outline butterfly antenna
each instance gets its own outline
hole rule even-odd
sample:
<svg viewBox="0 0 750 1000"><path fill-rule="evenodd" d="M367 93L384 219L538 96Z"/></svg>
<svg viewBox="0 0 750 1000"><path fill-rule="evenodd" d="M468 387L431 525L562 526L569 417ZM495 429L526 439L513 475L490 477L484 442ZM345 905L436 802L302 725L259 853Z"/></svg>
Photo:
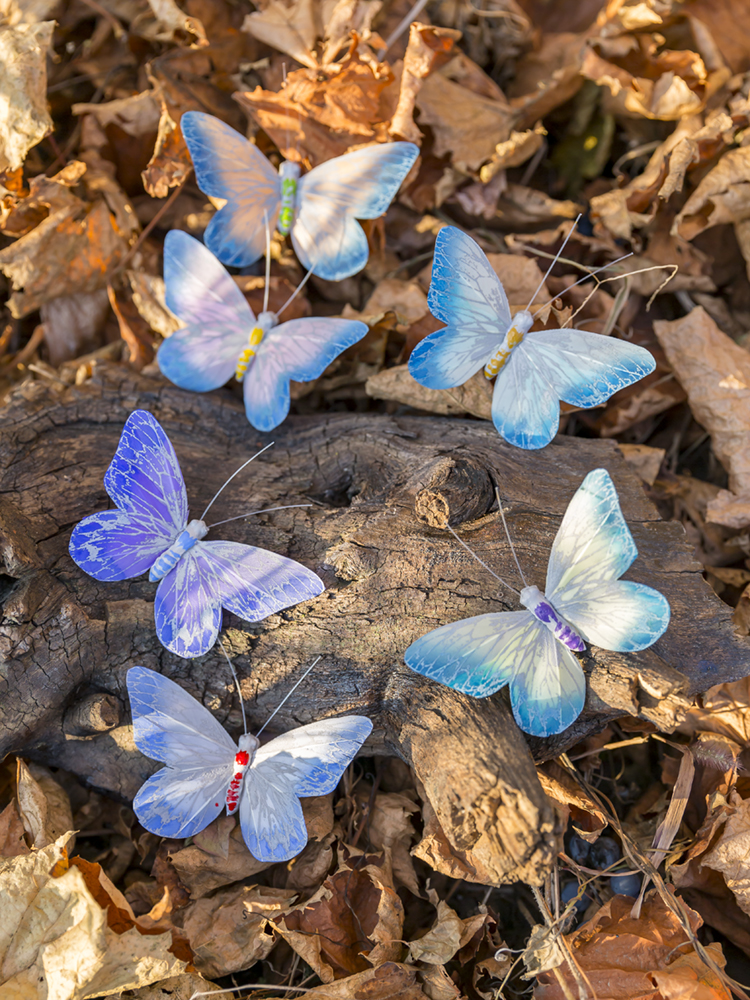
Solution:
<svg viewBox="0 0 750 1000"><path fill-rule="evenodd" d="M233 664L219 636L218 642L226 659L230 669L238 695L242 715L243 725L243 732L246 736L248 732L246 715L243 697L241 691L239 681Z"/></svg>
<svg viewBox="0 0 750 1000"><path fill-rule="evenodd" d="M297 504L295 505L289 505L279 506L252 511L223 520L207 526L209 529L237 520L247 517L264 513L288 509L313 507L313 504Z"/></svg>
<svg viewBox="0 0 750 1000"><path fill-rule="evenodd" d="M283 305L277 312L276 315L279 316L283 313L302 289L310 277L317 263L317 259L316 259L296 289Z"/></svg>
<svg viewBox="0 0 750 1000"><path fill-rule="evenodd" d="M279 711L316 665L323 656L319 655L296 683L269 717L255 736L258 737Z"/></svg>
<svg viewBox="0 0 750 1000"><path fill-rule="evenodd" d="M507 524L501 499L500 500L499 490L495 486L495 493L499 510L505 531L513 557L518 569L524 587L529 587L517 556L516 552Z"/></svg>
<svg viewBox="0 0 750 1000"><path fill-rule="evenodd" d="M475 560L489 572L491 576L497 580L500 584L520 596L520 591L501 578L473 551L459 536L449 524L445 525L454 537L469 553Z"/></svg>
<svg viewBox="0 0 750 1000"><path fill-rule="evenodd" d="M205 520L205 516L220 494L233 479L249 464L271 447L273 446L274 442L271 442L259 451L239 467L226 481L221 487L212 499L204 511L200 519L201 521Z"/></svg>
<svg viewBox="0 0 750 1000"><path fill-rule="evenodd" d="M553 259L536 289L532 295L526 308L526 312L529 310L536 296L544 285L552 269L559 259L567 243L570 239L582 215L579 213L563 242L558 252Z"/></svg>
<svg viewBox="0 0 750 1000"><path fill-rule="evenodd" d="M271 253L270 254L271 242L270 230L267 211L264 211L264 219L266 238L265 282L263 308L263 312L267 312L269 303L270 287Z"/></svg>
<svg viewBox="0 0 750 1000"><path fill-rule="evenodd" d="M602 271L617 264L634 255L631 252L607 264L593 270L589 271L581 278L571 285L566 288L562 294L567 292L579 285L587 281ZM541 306L533 313L533 317L537 316L555 301L559 296L555 296L542 306ZM627 275L618 275L612 277L624 277Z"/></svg>

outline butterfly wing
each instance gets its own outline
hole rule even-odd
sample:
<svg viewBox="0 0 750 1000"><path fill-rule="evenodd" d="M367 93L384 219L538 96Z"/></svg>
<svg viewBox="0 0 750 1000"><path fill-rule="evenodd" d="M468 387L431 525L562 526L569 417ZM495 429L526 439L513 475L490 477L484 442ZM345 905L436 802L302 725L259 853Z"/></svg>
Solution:
<svg viewBox="0 0 750 1000"><path fill-rule="evenodd" d="M361 339L368 331L367 324L359 321L332 318L304 318L290 321L273 328L264 338L244 379L244 396L246 412L249 421L258 430L269 431L282 422L288 414L290 402L290 380L311 381L319 377L330 363L343 351Z"/></svg>
<svg viewBox="0 0 750 1000"><path fill-rule="evenodd" d="M88 516L73 529L69 546L70 555L82 569L97 580L109 582L131 578L145 572L162 552L171 545L187 523L188 509L184 480L172 445L156 419L147 411L135 410L125 423L117 449L104 478L105 489L119 509Z"/></svg>
<svg viewBox="0 0 750 1000"><path fill-rule="evenodd" d="M527 450L542 448L551 442L559 428L559 396L550 383L548 372L535 364L533 358L526 352L522 352L523 342L515 348L506 364L499 372L493 392L492 409L492 420L500 435L508 442L516 447Z"/></svg>
<svg viewBox="0 0 750 1000"><path fill-rule="evenodd" d="M555 638L552 632L537 622L532 635L519 653L516 669L510 684L511 704L515 719L522 730L534 736L545 737L559 733L569 727L581 713L585 702L585 677L579 661L569 649Z"/></svg>
<svg viewBox="0 0 750 1000"><path fill-rule="evenodd" d="M621 511L616 489L606 469L597 469L588 474L569 504L553 544L547 571L546 594L560 614L569 620L586 641L614 651L633 651L648 647L662 635L669 623L670 609L666 598L652 588L618 579L629 567L637 556L637 549Z"/></svg>
<svg viewBox="0 0 750 1000"><path fill-rule="evenodd" d="M324 585L317 575L296 561L264 549L229 541L200 541L184 555L160 583L155 599L154 607L157 636L166 648L180 656L190 658L205 654L214 644L221 628L222 606L246 621L259 621L278 611L314 597L324 591Z"/></svg>
<svg viewBox="0 0 750 1000"><path fill-rule="evenodd" d="M420 638L407 649L404 658L408 666L424 675L474 697L486 697L510 683L511 703L520 728L533 735L544 736L563 731L580 714L585 696L585 680L580 665L570 651L555 639L551 632L527 611L481 615L441 627Z"/></svg>
<svg viewBox="0 0 750 1000"><path fill-rule="evenodd" d="M466 619L437 628L418 639L407 648L403 658L410 668L423 675L474 697L485 697L492 694L511 681L526 648L533 640L538 624L529 611L486 614Z"/></svg>
<svg viewBox="0 0 750 1000"><path fill-rule="evenodd" d="M163 374L181 388L202 392L217 388L225 383L234 373L238 357L246 345L255 321L253 313L239 289L226 270L212 253L197 240L185 232L173 230L166 235L164 247L164 274L167 307L186 325L164 341L158 351L159 367Z"/></svg>
<svg viewBox="0 0 750 1000"><path fill-rule="evenodd" d="M366 717L348 716L343 718L324 720L298 728L275 739L258 749L245 779L240 807L240 821L244 839L252 855L262 861L283 861L292 858L302 850L307 842L307 831L299 801L300 797L329 794L336 787L344 771L372 730L372 723Z"/></svg>
<svg viewBox="0 0 750 1000"><path fill-rule="evenodd" d="M502 341L512 318L506 294L486 256L476 242L457 228L447 226L439 231L436 242L428 304L433 315L447 326L423 339L411 353L408 370L416 381L430 389L445 389L461 385L484 366Z"/></svg>
<svg viewBox="0 0 750 1000"><path fill-rule="evenodd" d="M135 744L142 753L168 765L146 781L137 794L133 804L138 819L147 830L161 836L178 838L189 837L203 829L220 813L225 804L227 790L233 774L233 761L237 748L231 738L209 711L175 683L155 672L139 666L128 670L127 683L131 706Z"/></svg>
<svg viewBox="0 0 750 1000"><path fill-rule="evenodd" d="M355 219L375 219L385 212L417 157L419 147L406 141L371 146L334 158L319 165L298 180L297 208L291 234L293 246L303 266L326 280L339 281L361 270L367 262L369 250L365 233Z"/></svg>
<svg viewBox="0 0 750 1000"><path fill-rule="evenodd" d="M208 196L224 199L228 202L211 220L204 236L207 247L225 264L238 267L248 266L264 255L266 243L264 213L273 232L280 206L281 182L277 172L257 147L219 119L206 113L192 111L182 115L181 128L193 162L198 186Z"/></svg>
<svg viewBox="0 0 750 1000"><path fill-rule="evenodd" d="M655 360L649 351L635 344L591 332L572 329L530 331L517 349L533 358L535 365L544 371L559 398L572 405L586 408L599 405L609 399L612 394L644 377L655 369Z"/></svg>

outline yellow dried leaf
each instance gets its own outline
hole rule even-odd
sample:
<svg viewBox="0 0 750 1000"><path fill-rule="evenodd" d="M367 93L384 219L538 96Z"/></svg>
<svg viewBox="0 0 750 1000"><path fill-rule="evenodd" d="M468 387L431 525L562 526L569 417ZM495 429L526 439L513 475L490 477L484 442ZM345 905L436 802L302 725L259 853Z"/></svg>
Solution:
<svg viewBox="0 0 750 1000"><path fill-rule="evenodd" d="M429 931L421 937L408 943L411 961L421 961L431 965L444 965L451 960L460 949L466 945L487 920L486 915L481 913L465 919L461 918L448 904L441 900L437 907L437 918Z"/></svg>
<svg viewBox="0 0 750 1000"><path fill-rule="evenodd" d="M2 99L0 103L0 171L14 170L22 166L29 150L53 129L53 124L47 108L47 54L51 43L55 21L46 21L32 24L22 23L12 26L0 26L0 65L2 69Z"/></svg>
<svg viewBox="0 0 750 1000"><path fill-rule="evenodd" d="M186 965L169 952L172 942L171 933L143 936L135 926L120 935L108 927L107 914L92 895L79 868L71 867L54 877L66 856L65 847L71 834L65 834L52 845L30 854L9 859L0 866L0 954L2 995L23 1000L82 1000L121 990L138 988L184 971Z"/></svg>

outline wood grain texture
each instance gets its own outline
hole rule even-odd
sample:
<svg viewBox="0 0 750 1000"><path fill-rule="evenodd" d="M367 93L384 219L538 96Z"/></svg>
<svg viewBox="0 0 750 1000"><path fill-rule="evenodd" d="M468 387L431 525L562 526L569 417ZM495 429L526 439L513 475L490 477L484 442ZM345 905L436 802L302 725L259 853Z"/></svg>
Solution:
<svg viewBox="0 0 750 1000"><path fill-rule="evenodd" d="M331 714L367 713L377 727L368 746L372 753L395 753L414 766L451 846L476 860L486 881L541 880L553 857L552 814L531 760L550 758L619 714L639 715L669 729L693 693L750 671L749 644L733 635L729 610L705 584L679 524L663 522L613 442L562 437L542 452L524 453L503 444L490 424L470 420L344 414L289 420L273 434L276 445L233 482L211 511L217 520L275 504L313 502L311 508L267 514L223 526L213 534L283 552L319 572L328 589L316 599L252 625L225 614L223 637L236 662L252 728L259 727L315 654L324 658L272 723L275 733ZM238 400L228 391L199 396L116 366L101 366L85 385L60 391L35 382L23 386L0 417L0 593L1 599L0 748L73 771L98 788L128 800L155 766L133 748L124 677L134 663L162 671L203 701L231 731L239 727L239 707L219 648L196 660L184 661L160 647L153 630L153 585L145 579L100 585L77 568L67 553L71 529L82 517L110 506L101 482L127 416L135 407L150 410L162 424L180 459L194 516L240 463L272 438L248 426ZM549 549L567 504L587 472L602 465L613 475L640 554L628 576L661 589L673 607L672 625L660 642L642 654L624 655L593 649L583 659L589 682L586 710L573 727L553 740L528 740L517 730L503 694L476 701L423 679L403 666L402 652L415 638L444 623L517 605L441 526L447 520L496 572L515 584L518 578L492 495L497 484L527 579L543 587ZM119 699L122 722L105 732L69 724L76 706L97 693ZM114 702L98 718L118 719Z"/></svg>

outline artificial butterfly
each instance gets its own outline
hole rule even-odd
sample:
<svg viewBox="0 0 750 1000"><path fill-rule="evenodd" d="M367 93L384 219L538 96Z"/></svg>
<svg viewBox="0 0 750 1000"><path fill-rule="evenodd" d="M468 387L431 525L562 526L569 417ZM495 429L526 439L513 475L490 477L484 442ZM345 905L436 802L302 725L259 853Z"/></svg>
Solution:
<svg viewBox="0 0 750 1000"><path fill-rule="evenodd" d="M218 118L202 112L190 111L182 116L181 127L192 160L199 188L208 196L226 200L227 204L213 217L205 233L206 246L226 265L245 267L259 259L265 250L264 217L284 235L290 234L294 249L304 268L326 280L337 281L355 274L367 264L369 249L365 234L357 219L375 219L385 212L417 157L419 148L411 142L397 142L370 146L330 159L301 176L299 163L284 160L277 171L256 146Z"/></svg>
<svg viewBox="0 0 750 1000"><path fill-rule="evenodd" d="M290 380L309 381L316 379L341 352L361 339L368 332L368 326L360 321L335 318L302 318L279 323L277 314L265 310L256 318L242 293L226 270L211 252L197 240L184 232L173 230L167 234L164 247L164 274L167 307L186 325L167 338L159 348L158 363L163 374L181 388L203 392L223 386L233 375L242 382L246 414L251 424L260 431L270 431L286 418L290 404Z"/></svg>
<svg viewBox="0 0 750 1000"><path fill-rule="evenodd" d="M489 696L508 683L513 713L520 728L535 736L549 736L568 728L582 711L585 699L585 677L574 652L584 651L586 641L611 651L632 652L650 647L667 630L670 614L669 604L661 593L643 584L618 579L637 557L637 549L622 514L615 486L605 469L590 471L572 499L552 545L544 593L525 582L519 594L520 603L528 610L480 615L441 627L416 640L407 650L403 659L413 670L474 697Z"/></svg>
<svg viewBox="0 0 750 1000"><path fill-rule="evenodd" d="M431 389L445 389L460 386L482 368L488 378L496 377L492 403L492 419L500 435L512 445L525 449L538 449L550 443L559 428L559 400L584 409L599 405L619 390L635 382L654 370L656 361L646 349L615 338L574 329L530 330L534 319L528 307L512 316L506 293L483 251L470 237L457 228L446 226L437 234L428 302L432 314L447 326L423 339L413 351L408 362L410 374L417 382Z"/></svg>
<svg viewBox="0 0 750 1000"><path fill-rule="evenodd" d="M247 847L255 858L266 863L290 860L305 847L308 837L299 797L326 795L334 790L346 768L372 730L371 720L360 716L335 717L300 727L261 745L258 738L246 732L236 744L210 712L174 682L147 668L135 666L126 673L132 712L135 744L142 753L167 765L144 783L132 804L140 824L151 833L168 838L188 838L200 832L225 809L229 815L239 812L240 827Z"/></svg>
<svg viewBox="0 0 750 1000"><path fill-rule="evenodd" d="M117 508L88 516L73 529L69 546L70 555L80 568L99 581L123 581L149 571L149 581L160 581L154 603L156 633L163 646L186 659L202 655L215 644L221 624L223 607L246 621L257 622L278 611L314 597L324 591L324 584L315 573L293 560L264 549L230 541L203 541L209 528L202 519L188 521L188 506L184 481L174 449L157 420L147 411L137 410L128 416L115 454L104 477L104 487Z"/></svg>

